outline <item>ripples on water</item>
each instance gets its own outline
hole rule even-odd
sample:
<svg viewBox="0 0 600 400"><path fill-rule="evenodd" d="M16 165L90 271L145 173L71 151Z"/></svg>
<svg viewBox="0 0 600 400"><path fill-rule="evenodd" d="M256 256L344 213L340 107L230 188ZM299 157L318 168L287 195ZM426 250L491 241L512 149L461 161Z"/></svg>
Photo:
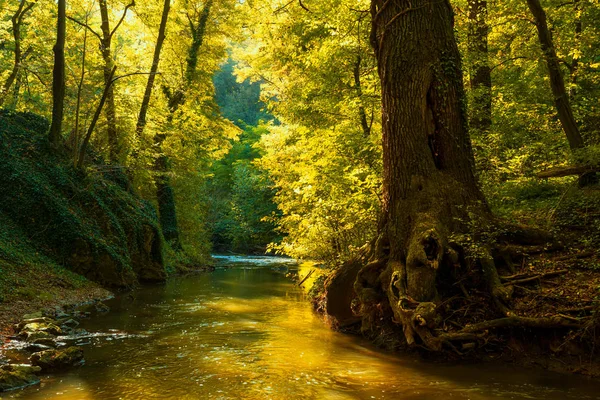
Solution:
<svg viewBox="0 0 600 400"><path fill-rule="evenodd" d="M286 269L296 267L292 260L268 257L247 257L219 256L220 267L213 273L176 278L164 285L150 286L112 301L112 312L85 322L81 325L90 332L99 332L84 339L93 344L85 346L87 365L62 375L55 375L43 380L42 386L10 395L15 397L37 399L276 399L412 399L600 399L600 384L583 378L498 366L458 366L430 364L409 358L392 356L382 353L361 339L330 331L312 311L303 292L285 277Z"/></svg>

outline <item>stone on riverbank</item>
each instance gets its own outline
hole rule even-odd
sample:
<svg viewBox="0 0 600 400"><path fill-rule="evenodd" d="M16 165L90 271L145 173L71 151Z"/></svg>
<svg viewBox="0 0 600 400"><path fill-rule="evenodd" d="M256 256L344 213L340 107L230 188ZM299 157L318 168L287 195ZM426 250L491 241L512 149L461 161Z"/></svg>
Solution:
<svg viewBox="0 0 600 400"><path fill-rule="evenodd" d="M31 355L30 360L32 365L39 366L45 372L55 370L65 369L76 366L81 365L84 361L82 349L75 346L74 346L59 350L53 349L35 353Z"/></svg>
<svg viewBox="0 0 600 400"><path fill-rule="evenodd" d="M62 334L61 328L53 323L54 322L34 322L28 323L21 329L19 334L22 336L25 336L29 338L31 334L38 332L43 332L47 333L51 335L58 335Z"/></svg>
<svg viewBox="0 0 600 400"><path fill-rule="evenodd" d="M0 392L13 390L36 384L40 382L39 378L35 374L36 372L40 372L42 368L35 366L14 364L0 365Z"/></svg>

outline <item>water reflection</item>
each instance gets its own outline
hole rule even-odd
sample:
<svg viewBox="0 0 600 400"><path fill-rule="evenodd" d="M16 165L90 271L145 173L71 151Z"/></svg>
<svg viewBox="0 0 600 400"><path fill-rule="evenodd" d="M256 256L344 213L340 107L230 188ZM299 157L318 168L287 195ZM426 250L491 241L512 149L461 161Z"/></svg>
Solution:
<svg viewBox="0 0 600 400"><path fill-rule="evenodd" d="M130 296L115 299L111 305L113 313L84 322L87 330L109 333L112 328L122 336L100 335L88 338L94 344L86 347L87 366L45 381L42 386L11 396L35 399L340 399L568 399L598 398L600 384L580 378L562 376L536 371L527 371L495 366L451 366L435 365L381 353L362 340L330 331L311 310L301 290L285 277L285 269L292 266L286 259L284 263L262 260L258 262L229 258L222 261L234 266L213 273L175 279L165 285L147 287ZM134 335L125 337L122 332Z"/></svg>

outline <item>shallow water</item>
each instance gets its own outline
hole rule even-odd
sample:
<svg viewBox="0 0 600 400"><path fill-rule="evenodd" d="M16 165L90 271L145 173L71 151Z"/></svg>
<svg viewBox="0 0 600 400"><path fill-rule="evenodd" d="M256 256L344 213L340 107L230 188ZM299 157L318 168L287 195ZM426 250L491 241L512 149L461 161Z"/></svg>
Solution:
<svg viewBox="0 0 600 400"><path fill-rule="evenodd" d="M284 276L288 268L296 268L288 259L221 257L219 263L230 268L218 268L215 272L172 279L166 285L144 287L133 294L111 300L111 313L82 322L82 327L97 334L77 340L85 344L86 365L66 373L45 378L42 385L4 397L35 399L284 399L503 399L600 399L600 382L583 378L495 365L477 365L459 366L432 364L407 357L388 355L376 349L362 339L330 331L313 312L302 291Z"/></svg>

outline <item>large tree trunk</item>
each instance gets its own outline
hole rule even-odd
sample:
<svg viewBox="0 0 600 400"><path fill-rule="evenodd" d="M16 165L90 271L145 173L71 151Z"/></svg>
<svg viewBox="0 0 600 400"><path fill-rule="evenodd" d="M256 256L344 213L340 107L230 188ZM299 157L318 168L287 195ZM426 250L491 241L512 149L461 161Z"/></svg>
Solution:
<svg viewBox="0 0 600 400"><path fill-rule="evenodd" d="M501 282L492 253L495 248L507 243L544 244L552 240L547 233L517 226L505 226L494 218L476 181L473 156L466 122L465 98L459 53L453 33L453 13L448 0L432 2L428 0L371 0L372 42L377 60L382 93L383 157L384 167L382 216L377 239L362 249L358 258L349 262L330 277L325 286L326 311L342 326L353 322L354 314L362 317L362 329L372 332L394 332L394 327L401 326L407 344L419 344L431 350L441 350L444 344L453 349L452 341L481 340L483 336L472 334L491 326L557 326L560 319L543 319L505 318L512 314L508 306L513 288ZM474 324L476 328L444 333L455 312L444 315L444 310L457 298L465 309L461 317L471 321L490 318L490 323ZM473 301L465 286L484 295Z"/></svg>
<svg viewBox="0 0 600 400"><path fill-rule="evenodd" d="M491 128L492 120L491 71L489 64L488 55L488 34L489 28L487 22L487 0L468 0L468 57L470 64L470 85L471 93L470 116L469 123L471 135L483 138L487 137Z"/></svg>
<svg viewBox="0 0 600 400"><path fill-rule="evenodd" d="M20 29L22 25L25 14L36 4L34 2L26 5L26 0L21 0L21 1L17 10L11 19L12 25L12 30L14 41L14 62L12 70L0 91L0 106L2 106L7 96L12 85L17 79L23 58L23 53L21 47L21 34Z"/></svg>
<svg viewBox="0 0 600 400"><path fill-rule="evenodd" d="M408 343L421 342L431 348L440 348L430 333L437 320L435 302L439 300L439 273L459 261L460 246L452 240L452 235L468 232L469 226L481 219L491 219L491 214L475 178L473 157L467 126L460 57L453 33L453 14L449 1L407 0L393 1L373 0L371 9L373 25L371 39L377 59L382 92L384 177L383 186L383 216L380 226L380 237L371 247L370 258L358 273L354 285L363 319L363 329L372 327L377 312L388 309L394 322L401 325ZM493 263L481 262L484 279L496 298L504 295L498 288L499 279Z"/></svg>
<svg viewBox="0 0 600 400"><path fill-rule="evenodd" d="M57 35L57 39L54 48L54 57L53 80L52 88L53 98L52 120L49 132L49 141L56 147L60 141L64 107L65 85L65 55L64 51L66 32L66 0L58 0Z"/></svg>

